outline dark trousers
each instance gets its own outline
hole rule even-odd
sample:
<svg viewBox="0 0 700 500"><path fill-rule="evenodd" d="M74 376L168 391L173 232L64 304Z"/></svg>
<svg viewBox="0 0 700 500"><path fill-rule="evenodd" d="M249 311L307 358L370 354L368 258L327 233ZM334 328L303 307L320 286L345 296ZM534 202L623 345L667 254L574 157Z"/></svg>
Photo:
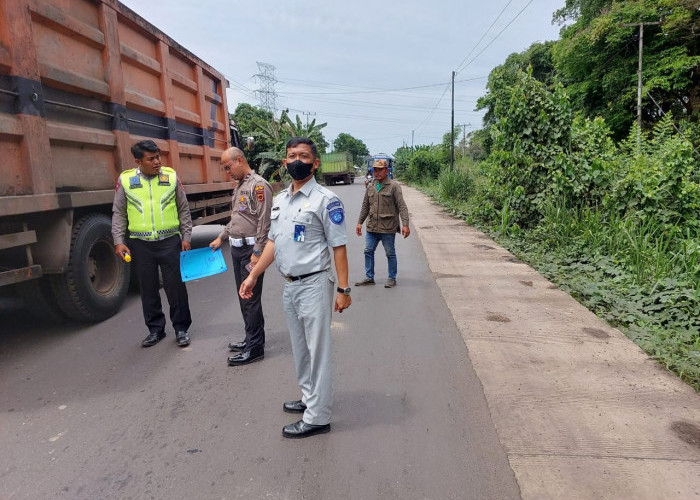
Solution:
<svg viewBox="0 0 700 500"><path fill-rule="evenodd" d="M231 247L232 265L234 272L236 284L236 295L238 298L241 311L244 322L246 339L245 337L246 346L245 350L248 351L259 346L262 347L265 341L264 319L261 301L264 273L259 276L253 291L252 297L248 299L242 299L238 294L242 281L246 279L249 274L245 267L250 261L253 250L253 246Z"/></svg>
<svg viewBox="0 0 700 500"><path fill-rule="evenodd" d="M181 237L177 235L163 240L153 241L147 241L136 239L130 239L129 243L140 287L143 312L146 325L151 333L164 331L166 322L162 307L159 289L159 266L163 279L163 287L169 304L171 321L175 331L188 330L192 322L190 313L187 289L181 278L180 267Z"/></svg>

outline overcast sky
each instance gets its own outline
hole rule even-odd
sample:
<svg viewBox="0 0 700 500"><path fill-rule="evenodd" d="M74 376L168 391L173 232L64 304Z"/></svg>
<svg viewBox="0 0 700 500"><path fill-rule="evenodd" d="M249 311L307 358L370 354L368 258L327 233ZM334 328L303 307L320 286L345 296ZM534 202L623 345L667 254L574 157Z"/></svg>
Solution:
<svg viewBox="0 0 700 500"><path fill-rule="evenodd" d="M121 0L129 7L226 76L229 81L228 104L231 112L242 102L260 105L254 91L261 88L257 61L274 66L277 117L284 108L303 119L329 124L322 132L330 145L341 131L364 141L371 153L391 153L404 144L431 144L441 142L442 135L450 130L450 77L453 70L457 71L455 90L455 125L464 125L467 132L481 126L482 113L474 111L476 100L483 95L488 73L511 53L523 51L533 43L557 39L560 27L552 24L552 14L564 5L565 0L401 0L356 0L352 2L282 0Z"/></svg>

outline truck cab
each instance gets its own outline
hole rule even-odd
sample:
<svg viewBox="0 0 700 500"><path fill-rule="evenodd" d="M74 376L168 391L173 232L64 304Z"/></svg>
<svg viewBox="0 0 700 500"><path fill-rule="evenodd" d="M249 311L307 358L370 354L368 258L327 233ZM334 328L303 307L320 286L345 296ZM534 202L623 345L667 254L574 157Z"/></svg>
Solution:
<svg viewBox="0 0 700 500"><path fill-rule="evenodd" d="M390 155L383 153L379 153L369 157L367 161L367 173L372 175L374 175L373 166L374 161L381 159L385 160L387 162L388 170L388 177L393 179L393 169L394 157Z"/></svg>

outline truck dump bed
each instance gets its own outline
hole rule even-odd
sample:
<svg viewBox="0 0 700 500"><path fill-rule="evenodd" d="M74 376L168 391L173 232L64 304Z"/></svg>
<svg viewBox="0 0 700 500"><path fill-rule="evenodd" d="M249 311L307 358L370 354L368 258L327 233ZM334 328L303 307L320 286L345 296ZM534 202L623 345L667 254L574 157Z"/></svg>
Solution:
<svg viewBox="0 0 700 500"><path fill-rule="evenodd" d="M0 155L0 215L9 215L98 202L110 202L117 175L134 164L128 148L142 138L153 138L161 149L164 163L175 168L190 193L219 188L227 179L216 160L230 140L224 88L228 85L222 75L117 1L111 0L14 0L0 4Z"/></svg>
<svg viewBox="0 0 700 500"><path fill-rule="evenodd" d="M110 217L115 183L121 171L135 166L129 147L140 139L153 139L160 148L164 164L175 168L189 198L194 224L224 221L230 216L230 192L234 186L218 162L231 137L225 93L227 82L223 75L116 0L13 0L0 2L0 195L0 286L49 274L61 274L67 271L80 221L88 217ZM115 265L103 257L102 265Z"/></svg>
<svg viewBox="0 0 700 500"><path fill-rule="evenodd" d="M351 183L354 181L354 169L352 163L352 155L348 152L335 152L329 153L321 154L321 159L320 172L326 185L333 185L338 182Z"/></svg>

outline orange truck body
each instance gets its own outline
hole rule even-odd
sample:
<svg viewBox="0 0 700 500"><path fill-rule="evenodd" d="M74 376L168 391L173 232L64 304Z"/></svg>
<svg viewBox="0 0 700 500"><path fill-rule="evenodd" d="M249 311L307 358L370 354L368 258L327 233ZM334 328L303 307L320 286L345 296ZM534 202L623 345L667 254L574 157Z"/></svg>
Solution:
<svg viewBox="0 0 700 500"><path fill-rule="evenodd" d="M124 272L128 281L129 267L105 254L111 243L105 236L105 220L110 217L115 185L120 172L135 166L129 147L140 139L153 139L161 150L163 164L175 168L189 198L194 224L225 222L230 216L231 189L235 186L218 161L232 139L225 93L228 83L223 75L116 0L0 0L0 285L16 284L31 299L45 302L59 314L90 321L101 320L117 311L112 295L123 301ZM74 282L83 265L93 286L84 297L75 297L76 289L90 284Z"/></svg>

